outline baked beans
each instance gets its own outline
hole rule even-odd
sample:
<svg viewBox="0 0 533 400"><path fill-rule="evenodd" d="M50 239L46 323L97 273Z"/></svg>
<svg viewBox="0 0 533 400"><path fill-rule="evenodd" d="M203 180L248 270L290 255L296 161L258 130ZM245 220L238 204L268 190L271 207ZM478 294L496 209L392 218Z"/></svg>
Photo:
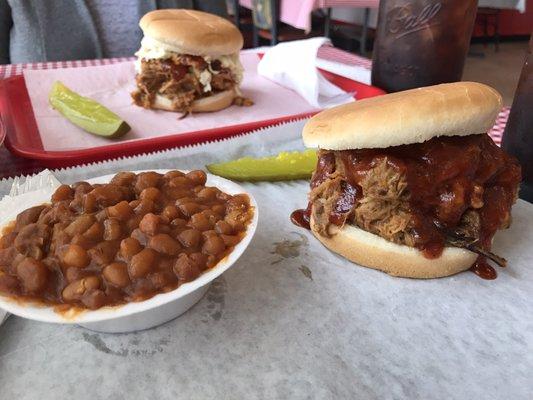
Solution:
<svg viewBox="0 0 533 400"><path fill-rule="evenodd" d="M122 172L115 175L108 184L91 184L84 182L60 186L51 197L51 204L33 207L21 212L0 239L0 294L56 305L66 305L92 309L147 299L159 293L171 291L183 283L194 280L205 270L214 266L229 253L242 238L253 215L248 196L241 194L233 196L222 192L216 187L205 187L206 173L199 170L189 172L171 171L163 175L155 172L134 173Z"/></svg>

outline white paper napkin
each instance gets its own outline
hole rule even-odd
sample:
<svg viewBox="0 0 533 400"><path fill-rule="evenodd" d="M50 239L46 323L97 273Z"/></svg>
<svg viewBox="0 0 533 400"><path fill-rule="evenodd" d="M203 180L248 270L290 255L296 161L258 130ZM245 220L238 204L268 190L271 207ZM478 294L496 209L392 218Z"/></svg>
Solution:
<svg viewBox="0 0 533 400"><path fill-rule="evenodd" d="M258 74L263 76L285 87L292 89L302 96L310 105L319 108L326 108L354 101L352 93L347 93L323 77L316 68L317 51L322 46L331 42L328 38L319 37L309 39L282 43L270 48L264 55L258 66Z"/></svg>
<svg viewBox="0 0 533 400"><path fill-rule="evenodd" d="M9 216L22 211L35 202L35 198L49 198L55 189L61 184L49 170L45 170L34 176L26 178L15 178L12 186L9 195L4 196L0 202L0 224L3 225L6 223ZM0 325L6 320L9 314L0 308Z"/></svg>

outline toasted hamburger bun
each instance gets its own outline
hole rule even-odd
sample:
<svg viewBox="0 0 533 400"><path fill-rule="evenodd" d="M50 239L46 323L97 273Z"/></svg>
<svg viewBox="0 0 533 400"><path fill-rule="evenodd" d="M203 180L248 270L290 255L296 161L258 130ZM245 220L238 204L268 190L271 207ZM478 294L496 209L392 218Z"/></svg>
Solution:
<svg viewBox="0 0 533 400"><path fill-rule="evenodd" d="M151 11L142 17L139 24L145 36L149 38L154 45L176 53L216 57L236 53L243 47L243 38L241 33L232 23L225 19L215 15L199 11L182 9L164 9Z"/></svg>
<svg viewBox="0 0 533 400"><path fill-rule="evenodd" d="M443 136L467 135L485 133L492 127L502 106L502 99L499 93L487 85L473 82L458 82L414 89L361 100L322 111L307 122L303 130L303 142L308 147L317 147L329 150L343 150L387 147L424 142L434 137Z"/></svg>
<svg viewBox="0 0 533 400"><path fill-rule="evenodd" d="M232 105L236 95L235 90L231 89L194 101L191 111L194 112L212 112L221 110ZM158 94L155 98L151 108L169 111L176 111L172 106L172 101L166 97Z"/></svg>
<svg viewBox="0 0 533 400"><path fill-rule="evenodd" d="M478 255L462 248L452 247L445 247L441 257L434 259L427 259L419 250L405 245L401 245L388 241L383 238L352 225L345 224L341 229L333 225L330 229L335 229L331 237L322 236L317 233L313 217L311 217L311 230L315 237L330 250L359 265L379 270L394 276L410 278L437 278L452 275L469 269L476 259Z"/></svg>

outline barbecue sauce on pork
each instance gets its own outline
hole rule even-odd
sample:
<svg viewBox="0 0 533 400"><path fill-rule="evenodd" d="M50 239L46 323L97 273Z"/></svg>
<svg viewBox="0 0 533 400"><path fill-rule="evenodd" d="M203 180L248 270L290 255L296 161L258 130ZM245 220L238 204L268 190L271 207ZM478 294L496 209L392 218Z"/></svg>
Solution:
<svg viewBox="0 0 533 400"><path fill-rule="evenodd" d="M447 242L448 233L460 228L463 215L468 211L475 211L479 216L478 234L475 240L480 249L490 250L492 239L496 231L509 225L511 206L516 200L518 186L521 178L520 167L516 159L497 147L487 134L464 136L438 137L422 143L375 149L332 151L321 150L316 170L311 181L311 189L318 187L337 171L342 170L343 180L336 204L329 216L329 223L341 226L346 222L349 208L354 207L366 196L360 185L367 174L373 173L376 163L386 158L387 165L406 177L408 196L408 206L411 218L409 233L414 239L414 246L428 258L432 259L440 256ZM475 273L486 279L495 279L495 273L481 256L472 268ZM309 221L311 203L306 210L298 210L290 217L294 222Z"/></svg>

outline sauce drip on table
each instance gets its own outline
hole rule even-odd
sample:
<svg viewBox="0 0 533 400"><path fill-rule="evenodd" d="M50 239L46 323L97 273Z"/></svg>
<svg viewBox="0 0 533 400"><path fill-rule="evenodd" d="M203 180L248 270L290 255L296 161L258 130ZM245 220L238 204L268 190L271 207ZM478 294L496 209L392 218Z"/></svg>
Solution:
<svg viewBox="0 0 533 400"><path fill-rule="evenodd" d="M306 208L308 209L298 209L292 212L290 217L291 221L291 222L297 226L310 230L310 207Z"/></svg>
<svg viewBox="0 0 533 400"><path fill-rule="evenodd" d="M488 263L485 257L479 256L476 261L469 270L477 275L483 279L489 280L493 280L497 278L497 273L495 269L490 265Z"/></svg>

